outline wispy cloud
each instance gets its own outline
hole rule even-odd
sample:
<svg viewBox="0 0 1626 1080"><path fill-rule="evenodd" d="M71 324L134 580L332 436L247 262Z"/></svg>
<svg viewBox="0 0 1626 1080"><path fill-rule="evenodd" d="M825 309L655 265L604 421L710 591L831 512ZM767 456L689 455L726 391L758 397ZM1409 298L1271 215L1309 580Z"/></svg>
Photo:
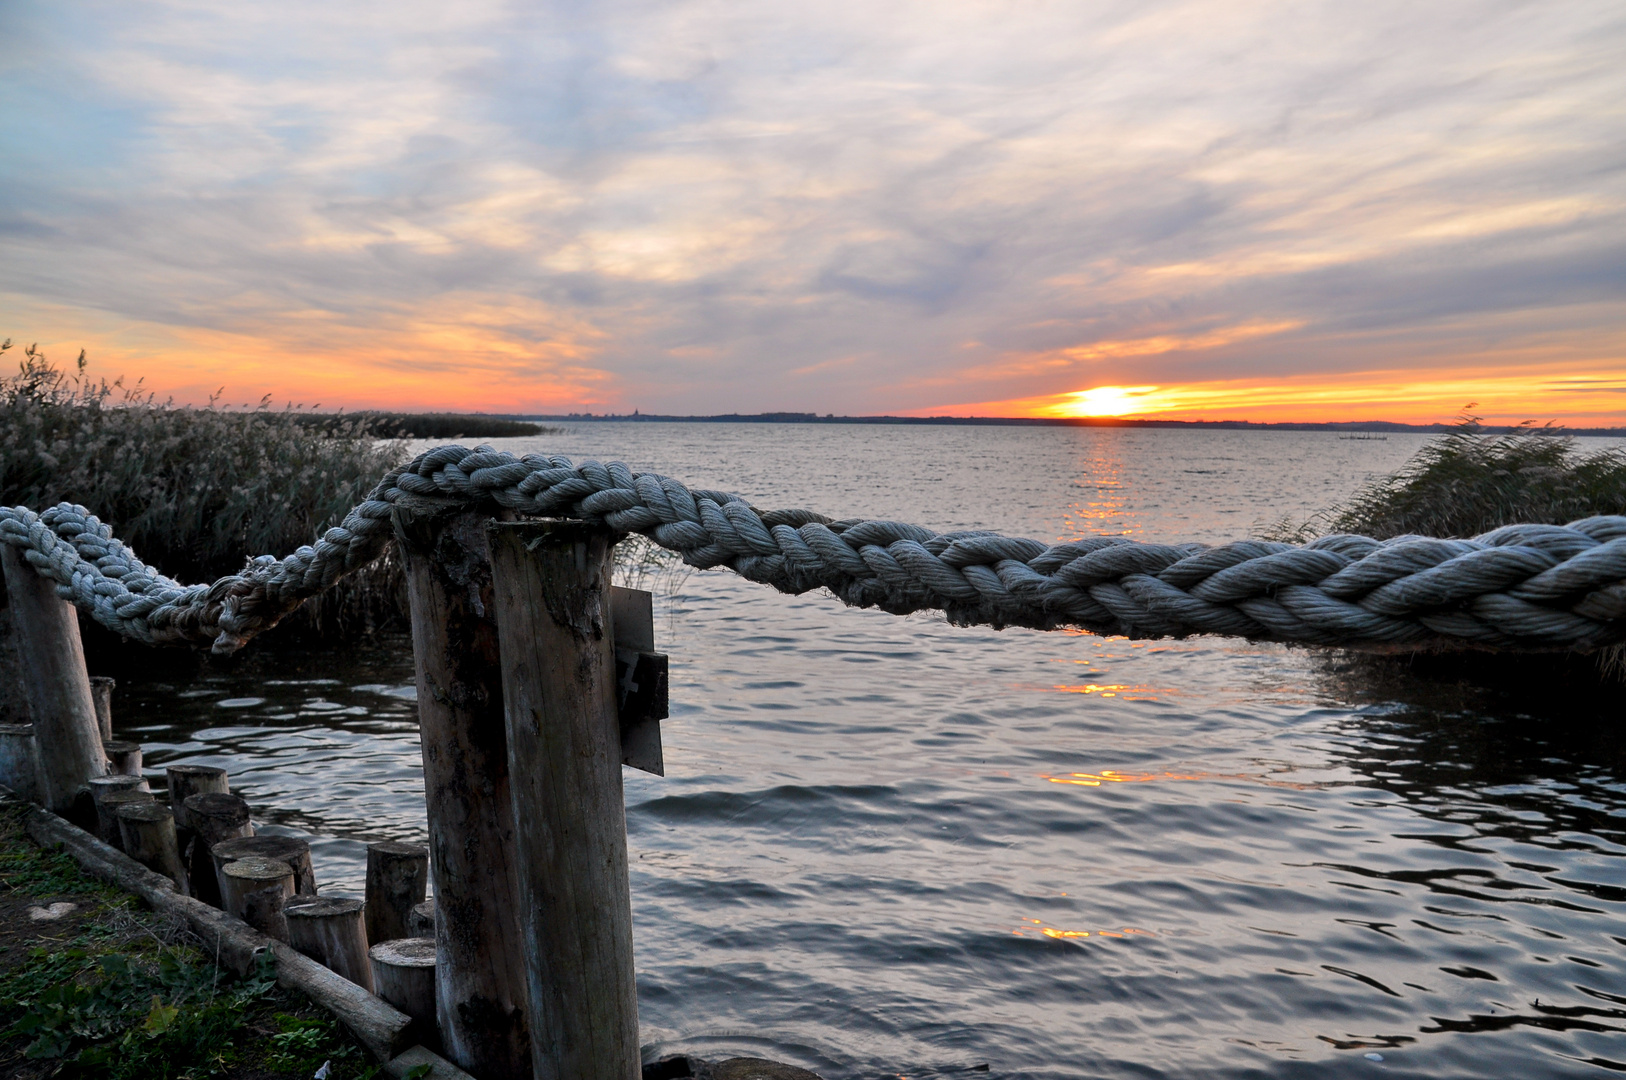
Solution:
<svg viewBox="0 0 1626 1080"><path fill-rule="evenodd" d="M43 338L194 397L223 381L240 392L340 403L551 409L917 411L963 403L1049 402L1098 386L1373 387L1404 371L1428 386L1608 377L1626 367L1625 20L1608 6L1585 2L1310 5L1159 2L1080 5L641 3L531 5L104 3L0 6L0 36L10 44L0 91L0 333ZM1569 383L1569 415L1626 421L1626 406L1601 384Z"/></svg>

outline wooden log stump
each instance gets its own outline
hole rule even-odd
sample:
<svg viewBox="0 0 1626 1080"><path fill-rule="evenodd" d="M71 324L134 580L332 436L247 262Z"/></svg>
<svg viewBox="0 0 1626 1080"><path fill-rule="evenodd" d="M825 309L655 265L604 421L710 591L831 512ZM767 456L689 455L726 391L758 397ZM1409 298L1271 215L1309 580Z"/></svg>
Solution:
<svg viewBox="0 0 1626 1080"><path fill-rule="evenodd" d="M213 845L210 850L217 871L227 862L252 857L262 857L285 862L291 866L295 875L295 887L291 895L313 896L317 894L309 842L296 837L268 834L255 834L247 837L229 840ZM222 896L226 890L222 884Z"/></svg>
<svg viewBox="0 0 1626 1080"><path fill-rule="evenodd" d="M112 695L117 683L114 678L106 676L89 676L92 698L100 734L104 744L113 739L112 724Z"/></svg>
<svg viewBox="0 0 1626 1080"><path fill-rule="evenodd" d="M95 813L97 817L96 830L98 837L118 850L125 851L124 842L117 815L118 809L124 805L156 802L152 793L137 785L118 788L105 788L91 789L102 793L93 796Z"/></svg>
<svg viewBox="0 0 1626 1080"><path fill-rule="evenodd" d="M364 920L364 904L360 900L336 897L316 897L299 902L291 901L283 907L291 946L335 972L370 991L375 990Z"/></svg>
<svg viewBox="0 0 1626 1080"><path fill-rule="evenodd" d="M412 906L409 915L409 937L434 937L436 928L436 910L434 898L430 898Z"/></svg>
<svg viewBox="0 0 1626 1080"><path fill-rule="evenodd" d="M189 895L188 876L179 852L173 814L169 808L156 802L149 793L147 802L125 802L118 804L114 814L117 819L124 851L143 865L175 882L178 891L183 895Z"/></svg>
<svg viewBox="0 0 1626 1080"><path fill-rule="evenodd" d="M373 944L415 936L411 932L410 917L413 907L425 899L429 868L429 849L423 845L389 841L370 843L367 849L367 867L365 887L366 923L369 942Z"/></svg>
<svg viewBox="0 0 1626 1080"><path fill-rule="evenodd" d="M175 814L178 828L184 830L192 828L184 807L185 799L195 794L216 793L230 793L227 770L218 767L195 765L174 765L167 767L166 772L170 805Z"/></svg>
<svg viewBox="0 0 1626 1080"><path fill-rule="evenodd" d="M195 765L171 765L166 770L169 803L176 819L177 831L183 854L188 860L189 871L193 874L195 888L198 884L197 878L195 834L184 806L184 800L192 794L229 792L226 770L218 767ZM207 844L201 853L204 860L208 858ZM211 863L210 876L214 877ZM218 894L218 884L213 891Z"/></svg>
<svg viewBox="0 0 1626 1080"><path fill-rule="evenodd" d="M619 725L609 607L613 533L603 526L571 521L489 525L515 818L527 826L517 836L535 1077L539 1080L638 1080L641 1074Z"/></svg>
<svg viewBox="0 0 1626 1080"><path fill-rule="evenodd" d="M55 584L36 574L18 549L0 543L0 559L18 645L24 693L33 723L37 757L37 786L42 805L86 828L94 824L94 807L86 787L88 779L106 774L106 763L75 610L72 604L58 596Z"/></svg>
<svg viewBox="0 0 1626 1080"><path fill-rule="evenodd" d="M436 1037L436 941L429 938L403 938L374 945L369 950L375 993L384 1000L415 1019L426 1045L434 1046L443 1041Z"/></svg>
<svg viewBox="0 0 1626 1080"><path fill-rule="evenodd" d="M289 941L289 932L284 909L287 899L294 895L294 869L284 861L258 856L251 856L225 863L220 869L220 882L225 910L267 935L285 943Z"/></svg>
<svg viewBox="0 0 1626 1080"><path fill-rule="evenodd" d="M222 904L217 870L211 850L217 845L230 840L254 836L248 803L239 796L224 792L213 791L188 795L183 802L184 819L192 836L186 859L195 897L219 908Z"/></svg>
<svg viewBox="0 0 1626 1080"><path fill-rule="evenodd" d="M0 724L0 783L28 802L39 802L39 796L36 778L37 762L32 724Z"/></svg>
<svg viewBox="0 0 1626 1080"><path fill-rule="evenodd" d="M102 777L93 778L87 785L92 797L93 805L99 805L106 796L116 791L136 790L151 793L148 781L143 777L118 774L110 774Z"/></svg>
<svg viewBox="0 0 1626 1080"><path fill-rule="evenodd" d="M107 757L109 775L143 776L143 754L141 744L135 742L118 740L109 740L103 742L103 748Z"/></svg>
<svg viewBox="0 0 1626 1080"><path fill-rule="evenodd" d="M434 892L437 904L437 1019L447 1058L483 1080L532 1080L518 880L514 860L515 830L502 692L501 659L492 612L494 602L485 528L488 512L433 517L399 509L394 514L396 537L406 570L410 605Z"/></svg>

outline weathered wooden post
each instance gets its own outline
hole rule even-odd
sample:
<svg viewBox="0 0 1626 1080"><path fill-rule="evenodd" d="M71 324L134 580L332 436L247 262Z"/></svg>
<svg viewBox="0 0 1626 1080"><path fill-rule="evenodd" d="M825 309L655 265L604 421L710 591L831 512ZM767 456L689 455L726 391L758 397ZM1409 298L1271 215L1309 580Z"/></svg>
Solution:
<svg viewBox="0 0 1626 1080"><path fill-rule="evenodd" d="M321 897L284 905L284 912L291 946L342 976L370 991L374 989L368 942L364 926L362 901L348 898Z"/></svg>
<svg viewBox="0 0 1626 1080"><path fill-rule="evenodd" d="M184 817L177 816L178 830L183 821L190 836L187 862L194 896L214 906L223 906L217 872L212 853L214 846L230 840L254 836L248 804L241 797L226 792L210 791L186 796L182 803Z"/></svg>
<svg viewBox="0 0 1626 1080"><path fill-rule="evenodd" d="M637 1080L641 1073L615 663L610 604L611 556L616 535L604 527L570 520L489 526L515 819L527 823L517 843L525 939L534 1069L537 1080Z"/></svg>
<svg viewBox="0 0 1626 1080"><path fill-rule="evenodd" d="M295 837L270 834L257 834L223 841L212 846L210 852L218 874L228 862L258 857L286 863L294 872L294 886L289 895L315 896L317 892L309 842ZM222 883L221 889L224 896L226 886Z"/></svg>
<svg viewBox="0 0 1626 1080"><path fill-rule="evenodd" d="M436 924L435 905L433 897L413 905L408 916L408 937L434 937Z"/></svg>
<svg viewBox="0 0 1626 1080"><path fill-rule="evenodd" d="M148 782L143 777L118 774L110 774L105 776L92 778L87 785L91 793L93 804L100 814L100 808L107 796L113 793L133 790L150 793Z"/></svg>
<svg viewBox="0 0 1626 1080"><path fill-rule="evenodd" d="M369 951L375 992L386 1001L418 1021L419 1036L427 1043L436 1044L435 1031L437 1019L437 945L434 940L425 938L404 938L373 945Z"/></svg>
<svg viewBox="0 0 1626 1080"><path fill-rule="evenodd" d="M0 543L0 560L18 639L24 691L33 723L38 765L37 776L41 801L50 809L83 824L90 824L94 811L85 786L90 778L106 774L107 768L74 605L58 596L55 584L36 574L16 547Z"/></svg>
<svg viewBox="0 0 1626 1080"><path fill-rule="evenodd" d="M369 943L376 944L405 937L426 936L413 933L410 924L412 907L424 900L429 872L428 849L422 845L389 841L368 844L365 884L366 926Z"/></svg>
<svg viewBox="0 0 1626 1080"><path fill-rule="evenodd" d="M464 512L442 517L397 508L393 521L406 572L410 603L433 880L438 915L436 927L436 1017L446 1057L483 1080L531 1080L523 938L520 929L520 894L514 862L516 845L501 678L484 515Z"/></svg>
<svg viewBox="0 0 1626 1080"><path fill-rule="evenodd" d="M116 679L106 676L91 676L89 680L92 692L92 697L100 734L105 743L113 739L112 726L112 695L116 685Z"/></svg>
<svg viewBox="0 0 1626 1080"><path fill-rule="evenodd" d="M179 852L173 814L167 806L158 804L150 795L145 802L128 802L119 804L115 811L124 851L150 869L172 879L182 895L189 895L188 876Z"/></svg>
<svg viewBox="0 0 1626 1080"><path fill-rule="evenodd" d="M155 804L155 797L141 786L114 788L98 785L92 788L96 818L96 834L105 842L121 851L125 850L117 812L123 806L133 804Z"/></svg>
<svg viewBox="0 0 1626 1080"><path fill-rule="evenodd" d="M29 802L38 801L36 777L37 763L32 724L0 724L0 784L10 789L20 798Z"/></svg>
<svg viewBox="0 0 1626 1080"><path fill-rule="evenodd" d="M133 741L113 740L103 740L103 747L107 758L109 774L141 776L143 767L143 753L141 744Z"/></svg>
<svg viewBox="0 0 1626 1080"><path fill-rule="evenodd" d="M254 856L226 863L220 870L220 881L225 910L241 918L251 926L270 936L286 943L290 939L284 911L285 901L293 895L294 870L288 864L279 860Z"/></svg>
<svg viewBox="0 0 1626 1080"><path fill-rule="evenodd" d="M184 809L185 799L191 795L210 793L230 793L227 770L217 767L194 765L173 765L166 768L169 798L172 810L176 816L178 828L185 829L192 827Z"/></svg>

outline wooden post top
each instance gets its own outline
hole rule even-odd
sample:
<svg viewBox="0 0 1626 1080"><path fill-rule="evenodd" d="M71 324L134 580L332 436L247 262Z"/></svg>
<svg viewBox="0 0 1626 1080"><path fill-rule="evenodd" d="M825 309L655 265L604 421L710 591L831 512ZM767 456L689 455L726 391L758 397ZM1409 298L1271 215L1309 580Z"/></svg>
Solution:
<svg viewBox="0 0 1626 1080"><path fill-rule="evenodd" d="M436 944L434 938L401 938L370 946L369 953L374 960L387 965L398 967L432 968L436 961Z"/></svg>
<svg viewBox="0 0 1626 1080"><path fill-rule="evenodd" d="M168 806L158 803L149 796L146 800L117 801L113 811L120 819L136 822L157 822L174 817ZM109 798L108 803L116 801Z"/></svg>
<svg viewBox="0 0 1626 1080"><path fill-rule="evenodd" d="M251 837L235 838L215 844L211 850L214 857L224 864L250 858L266 858L285 861L296 860L309 854L309 842L298 838L268 834L262 834Z"/></svg>
<svg viewBox="0 0 1626 1080"><path fill-rule="evenodd" d="M227 770L220 767L197 765L171 765L166 768L167 775L171 777L178 776L222 778L227 777Z"/></svg>
<svg viewBox="0 0 1626 1080"><path fill-rule="evenodd" d="M358 899L338 897L314 897L300 900L298 902L290 901L284 912L288 918L320 919L359 914L364 906L364 902Z"/></svg>
<svg viewBox="0 0 1626 1080"><path fill-rule="evenodd" d="M293 867L284 861L258 856L250 856L245 858L226 863L221 872L227 877L240 880L267 882L280 881L294 877Z"/></svg>

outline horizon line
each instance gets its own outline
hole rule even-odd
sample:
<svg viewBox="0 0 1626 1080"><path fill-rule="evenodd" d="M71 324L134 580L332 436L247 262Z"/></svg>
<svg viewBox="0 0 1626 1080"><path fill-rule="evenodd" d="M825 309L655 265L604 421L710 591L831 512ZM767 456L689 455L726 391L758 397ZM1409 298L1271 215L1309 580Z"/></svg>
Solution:
<svg viewBox="0 0 1626 1080"><path fill-rule="evenodd" d="M629 414L607 413L527 414L466 414L535 422L771 423L865 424L874 425L1092 427L1149 428L1199 428L1245 430L1320 430L1365 433L1400 433L1439 434L1463 428L1460 422L1409 423L1382 420L1314 421L1189 420L1117 417L1022 417L862 415L858 416L780 411L700 415L646 414L636 410ZM1509 434L1521 431L1590 437L1626 437L1626 427L1570 427L1551 421L1545 424L1529 421L1522 424L1476 424L1473 429L1484 434Z"/></svg>

